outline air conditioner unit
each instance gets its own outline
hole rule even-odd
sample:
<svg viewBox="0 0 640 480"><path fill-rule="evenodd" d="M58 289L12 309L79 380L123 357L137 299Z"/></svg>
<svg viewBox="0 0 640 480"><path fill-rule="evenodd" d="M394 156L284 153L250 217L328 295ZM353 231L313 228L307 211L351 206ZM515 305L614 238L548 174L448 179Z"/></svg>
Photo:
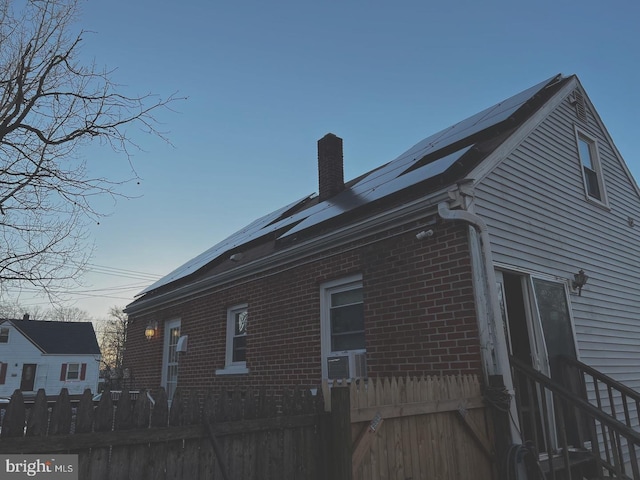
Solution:
<svg viewBox="0 0 640 480"><path fill-rule="evenodd" d="M356 378L362 378L366 377L366 352L358 351L346 351L344 352L332 352L327 359L327 374L329 380L349 379Z"/></svg>

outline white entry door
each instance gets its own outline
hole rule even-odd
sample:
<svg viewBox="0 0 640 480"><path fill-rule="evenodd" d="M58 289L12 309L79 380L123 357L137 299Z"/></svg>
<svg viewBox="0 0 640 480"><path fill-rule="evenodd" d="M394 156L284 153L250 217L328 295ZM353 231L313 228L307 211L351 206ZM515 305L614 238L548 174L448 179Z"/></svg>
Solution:
<svg viewBox="0 0 640 480"><path fill-rule="evenodd" d="M162 385L165 390L170 403L177 387L178 377L178 364L179 358L177 350L177 344L180 337L180 319L166 321L164 335L163 371L162 380Z"/></svg>

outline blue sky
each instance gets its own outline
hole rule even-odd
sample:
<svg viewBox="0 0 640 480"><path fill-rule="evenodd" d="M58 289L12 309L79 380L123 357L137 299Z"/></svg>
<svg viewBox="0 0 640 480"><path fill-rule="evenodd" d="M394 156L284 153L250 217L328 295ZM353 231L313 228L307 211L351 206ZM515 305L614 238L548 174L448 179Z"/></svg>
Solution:
<svg viewBox="0 0 640 480"><path fill-rule="evenodd" d="M344 138L345 178L352 178L391 160L423 138L558 73L578 75L636 179L640 179L640 149L637 144L640 104L640 35L637 28L640 4L634 0L604 1L471 2L381 1L244 1L84 0L78 26L90 32L84 36L83 57L115 70L112 77L128 95L153 92L165 97L175 92L189 99L175 105L176 112L163 112L157 116L170 136L172 147L132 127L130 136L145 149L136 153L133 162L141 181L126 186L124 192L137 198L99 204L110 216L89 228L95 248L92 264L104 267L90 270L71 299L94 317L104 317L110 305L125 305L151 281L97 273L124 270L164 275L258 217L317 190L316 141L329 131ZM117 179L132 176L127 161L107 149L94 147L86 151L93 172Z"/></svg>

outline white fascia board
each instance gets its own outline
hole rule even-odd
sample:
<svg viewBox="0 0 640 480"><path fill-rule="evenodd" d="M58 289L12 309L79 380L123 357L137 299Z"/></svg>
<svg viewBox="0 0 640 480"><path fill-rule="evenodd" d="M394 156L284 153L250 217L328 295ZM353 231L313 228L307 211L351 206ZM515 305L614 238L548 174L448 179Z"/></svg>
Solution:
<svg viewBox="0 0 640 480"><path fill-rule="evenodd" d="M474 184L478 184L488 175L519 146L565 99L578 85L577 79L574 75L564 86L527 120L483 161L466 176L474 180Z"/></svg>

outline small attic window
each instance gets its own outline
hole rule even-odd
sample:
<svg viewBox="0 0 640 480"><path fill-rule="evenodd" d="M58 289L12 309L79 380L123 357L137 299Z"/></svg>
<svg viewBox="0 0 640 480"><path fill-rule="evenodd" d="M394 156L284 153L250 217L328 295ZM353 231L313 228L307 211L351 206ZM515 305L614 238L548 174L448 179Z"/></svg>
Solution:
<svg viewBox="0 0 640 480"><path fill-rule="evenodd" d="M1 327L0 330L0 343L8 343L9 337L9 328L7 327Z"/></svg>
<svg viewBox="0 0 640 480"><path fill-rule="evenodd" d="M570 101L575 108L577 117L582 123L587 123L586 102L583 94L577 89L570 95Z"/></svg>
<svg viewBox="0 0 640 480"><path fill-rule="evenodd" d="M606 197L601 165L596 140L590 137L578 129L576 129L576 135L578 154L581 163L585 192L588 200L593 200L602 204L606 204Z"/></svg>

